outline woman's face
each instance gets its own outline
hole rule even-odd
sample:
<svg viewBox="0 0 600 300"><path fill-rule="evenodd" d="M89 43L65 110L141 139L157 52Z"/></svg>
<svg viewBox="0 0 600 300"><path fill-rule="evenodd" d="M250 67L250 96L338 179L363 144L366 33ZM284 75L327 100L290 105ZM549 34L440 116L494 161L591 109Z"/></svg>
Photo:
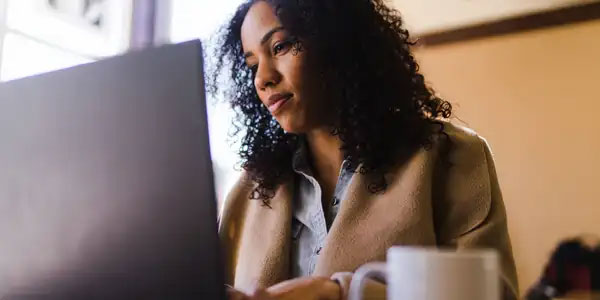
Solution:
<svg viewBox="0 0 600 300"><path fill-rule="evenodd" d="M310 70L307 55L310 50L303 46L302 51L295 51L294 47L295 41L283 27L270 5L264 1L258 1L251 7L244 20L241 29L241 36L243 49L247 64L255 74L254 85L261 102L265 105L281 126L287 132L299 134L324 126L326 113L324 97L318 92L316 74Z"/></svg>

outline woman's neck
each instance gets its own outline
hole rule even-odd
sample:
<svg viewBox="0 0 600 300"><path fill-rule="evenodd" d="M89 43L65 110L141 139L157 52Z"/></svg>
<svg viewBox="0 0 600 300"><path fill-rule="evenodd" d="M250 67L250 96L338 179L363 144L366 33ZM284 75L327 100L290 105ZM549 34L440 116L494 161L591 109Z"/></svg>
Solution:
<svg viewBox="0 0 600 300"><path fill-rule="evenodd" d="M343 154L340 148L342 144L340 139L336 136L331 135L331 131L328 129L316 129L307 133L306 137L311 160L311 164L316 177L323 187L326 192L333 192L333 190L329 191L330 189L334 189L337 182L337 178L340 172L341 165L343 161Z"/></svg>

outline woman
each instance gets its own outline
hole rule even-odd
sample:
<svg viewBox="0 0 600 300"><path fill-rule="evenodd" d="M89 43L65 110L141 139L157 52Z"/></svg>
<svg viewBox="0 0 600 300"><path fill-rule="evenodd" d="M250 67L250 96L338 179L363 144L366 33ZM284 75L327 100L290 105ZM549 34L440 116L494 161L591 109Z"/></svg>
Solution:
<svg viewBox="0 0 600 300"><path fill-rule="evenodd" d="M217 93L222 74L230 74L233 84L223 89L238 115L237 126L241 141L240 152L244 173L225 201L220 218L220 234L225 250L227 281L236 288L230 294L245 299L245 293L258 289L257 298L274 299L345 299L353 271L367 262L385 260L386 249L394 245L407 245L467 248L494 248L500 252L505 299L516 298L517 285L504 208L489 148L483 139L474 133L441 120L451 117L451 104L437 97L426 85L410 49L411 41L398 13L379 0L249 0L240 7L221 36L215 72L209 85L210 92ZM366 292L367 299L380 299L386 290L383 284L371 282Z"/></svg>

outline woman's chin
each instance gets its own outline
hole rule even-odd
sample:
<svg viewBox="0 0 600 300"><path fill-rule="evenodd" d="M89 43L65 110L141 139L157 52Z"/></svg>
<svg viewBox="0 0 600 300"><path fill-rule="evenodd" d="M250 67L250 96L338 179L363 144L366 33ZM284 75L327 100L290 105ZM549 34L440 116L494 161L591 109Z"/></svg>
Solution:
<svg viewBox="0 0 600 300"><path fill-rule="evenodd" d="M299 124L295 124L290 122L280 122L280 125L286 133L297 134L301 134L306 133L306 127Z"/></svg>
<svg viewBox="0 0 600 300"><path fill-rule="evenodd" d="M325 128L322 126L318 126L313 122L308 122L303 118L290 118L286 118L278 119L278 122L282 128L286 133L297 134L297 135L306 134L317 129Z"/></svg>
<svg viewBox="0 0 600 300"><path fill-rule="evenodd" d="M291 126L282 126L283 130L287 133L293 134L297 134L297 135L305 133L305 131L299 128Z"/></svg>

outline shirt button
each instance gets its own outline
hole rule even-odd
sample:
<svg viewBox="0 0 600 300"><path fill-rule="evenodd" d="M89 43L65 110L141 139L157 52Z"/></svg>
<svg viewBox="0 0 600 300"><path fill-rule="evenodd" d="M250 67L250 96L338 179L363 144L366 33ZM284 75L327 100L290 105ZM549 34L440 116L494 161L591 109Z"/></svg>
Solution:
<svg viewBox="0 0 600 300"><path fill-rule="evenodd" d="M317 255L319 255L322 249L322 247L319 247L316 252Z"/></svg>

